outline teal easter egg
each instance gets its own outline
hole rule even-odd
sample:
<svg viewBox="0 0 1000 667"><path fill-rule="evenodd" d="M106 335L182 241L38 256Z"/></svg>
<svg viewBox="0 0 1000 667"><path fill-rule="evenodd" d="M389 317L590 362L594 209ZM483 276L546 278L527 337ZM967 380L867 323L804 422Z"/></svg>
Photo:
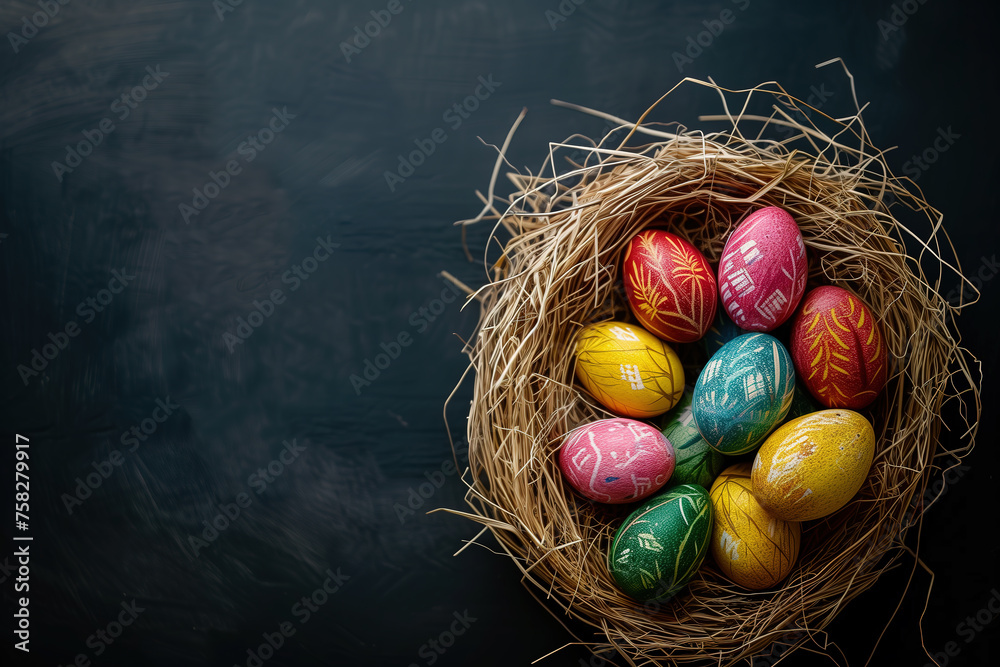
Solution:
<svg viewBox="0 0 1000 667"><path fill-rule="evenodd" d="M737 326L729 317L724 308L718 308L712 324L702 340L704 347L709 358L713 356L722 346L738 336L739 336L750 332Z"/></svg>
<svg viewBox="0 0 1000 667"><path fill-rule="evenodd" d="M725 457L710 446L702 437L694 423L692 412L693 390L686 388L677 406L665 415L661 422L661 431L674 447L675 467L670 480L671 484L697 484L707 489L711 487L713 481L725 464Z"/></svg>
<svg viewBox="0 0 1000 667"><path fill-rule="evenodd" d="M640 602L669 599L678 593L689 581L703 561L708 551L713 523L713 513L708 491L700 486L683 483L646 501L630 515L616 533L608 555L609 570L616 583L625 594Z"/></svg>
<svg viewBox="0 0 1000 667"><path fill-rule="evenodd" d="M711 358L702 371L695 386L692 407L694 421L703 438L715 449L723 454L734 455L752 451L761 444L769 433L782 422L789 410L794 393L795 377L792 359L783 345L774 337L759 332L742 335L727 343Z"/></svg>

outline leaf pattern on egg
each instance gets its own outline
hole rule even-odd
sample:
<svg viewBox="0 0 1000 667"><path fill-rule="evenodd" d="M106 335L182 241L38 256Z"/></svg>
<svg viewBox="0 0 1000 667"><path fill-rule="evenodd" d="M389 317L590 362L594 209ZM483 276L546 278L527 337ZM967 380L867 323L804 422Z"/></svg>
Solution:
<svg viewBox="0 0 1000 667"><path fill-rule="evenodd" d="M714 304L716 286L714 276L707 270L704 260L693 247L688 247L681 239L670 234L650 230L636 236L637 243L630 244L626 259L626 265L630 271L626 276L633 308L640 320L657 334L673 340L696 340L703 335L706 302ZM680 294L678 288L690 293Z"/></svg>
<svg viewBox="0 0 1000 667"><path fill-rule="evenodd" d="M869 403L880 391L885 382L886 353L881 334L873 317L854 295L847 292L843 302L820 308L808 299L802 310L803 327L800 334L803 348L800 365L805 366L804 380L817 398L828 407L860 407ZM846 312L842 312L846 302Z"/></svg>

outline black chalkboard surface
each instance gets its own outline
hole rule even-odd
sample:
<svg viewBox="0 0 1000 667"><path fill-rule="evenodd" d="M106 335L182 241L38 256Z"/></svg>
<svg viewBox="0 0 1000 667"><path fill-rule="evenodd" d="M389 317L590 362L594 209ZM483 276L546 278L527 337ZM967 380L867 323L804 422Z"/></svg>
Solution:
<svg viewBox="0 0 1000 667"><path fill-rule="evenodd" d="M446 434L442 405L467 366L460 349L477 321L475 309L461 310L441 270L477 287L486 279L481 262L468 262L455 221L476 215L499 146L522 107L528 110L507 157L518 168L538 168L552 140L603 133L604 121L549 104L555 98L634 119L686 75L739 89L772 80L833 116L852 113L849 83L838 69L813 66L839 55L850 67L874 144L897 147L889 161L943 211L960 259L981 286L982 300L960 319L965 345L982 360L985 413L976 448L925 520L918 565L905 559L829 627L830 659L799 651L785 665L864 664L886 625L871 664L981 665L996 662L1000 579L994 510L998 299L997 171L992 117L997 105L996 5L919 0L801 3L755 0L662 3L643 0L276 2L257 0L7 0L0 9L0 175L3 531L0 549L3 649L15 665L525 665L565 645L572 636L524 589L511 562L490 552L490 538L453 557L479 527L429 508L462 506L463 490ZM719 112L717 97L690 86L656 110L656 119L698 126L698 115ZM19 451L30 479L28 522L22 529L13 516ZM470 392L465 383L453 400L447 420L461 442ZM568 646L541 665L603 665L580 647ZM467 239L478 260L490 230L472 226ZM30 654L15 648L24 625Z"/></svg>

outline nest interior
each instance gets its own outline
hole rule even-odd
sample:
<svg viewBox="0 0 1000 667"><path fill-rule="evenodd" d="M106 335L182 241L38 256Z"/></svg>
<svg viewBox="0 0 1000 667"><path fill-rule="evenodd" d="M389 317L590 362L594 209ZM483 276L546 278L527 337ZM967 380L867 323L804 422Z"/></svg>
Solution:
<svg viewBox="0 0 1000 667"><path fill-rule="evenodd" d="M938 293L945 275L962 276L938 211L925 202L912 182L892 176L883 153L872 147L859 110L849 118L833 119L797 100L775 83L732 92L709 82L687 80L678 85L702 85L718 92L726 113L701 120L725 123L725 130L711 133L625 121L594 112L621 125L600 143L581 141L552 144L541 175L510 174L514 193L502 200L493 195L507 137L481 214L463 224L494 220L492 240L507 237L488 283L474 293L481 309L479 327L466 348L475 377L469 422L468 512L455 512L483 524L521 571L527 588L556 616L569 616L590 633L576 639L606 659L630 664L704 662L729 665L761 653L772 644L830 650L824 629L851 600L872 586L884 570L899 564L907 531L919 527L924 489L935 470L960 462L972 447L980 405L973 357L961 346L954 319L963 304L952 306ZM843 509L824 519L803 524L802 552L791 575L775 589L750 593L723 578L709 556L687 588L671 601L639 604L620 593L608 571L605 554L627 510L583 501L564 483L555 457L564 434L582 423L613 416L574 382L573 340L584 324L611 319L632 319L619 286L620 260L627 240L646 227L663 227L688 239L715 263L729 234L747 213L767 205L781 206L797 220L810 254L810 285L836 284L858 294L878 317L890 354L891 378L881 396L865 411L878 435L875 459L862 491ZM953 402L962 424L953 447L938 446L944 408ZM751 115L745 111L753 95L773 100L771 116ZM730 111L732 95L745 101L741 112ZM573 150L578 160L561 160L561 150ZM901 211L918 222L904 227ZM778 127L783 139L764 138ZM642 136L650 143L626 148Z"/></svg>

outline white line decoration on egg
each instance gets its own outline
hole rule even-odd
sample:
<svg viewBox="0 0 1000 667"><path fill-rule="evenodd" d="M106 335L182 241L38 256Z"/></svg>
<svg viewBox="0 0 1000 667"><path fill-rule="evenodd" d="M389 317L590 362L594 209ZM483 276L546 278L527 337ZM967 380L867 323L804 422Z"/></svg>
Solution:
<svg viewBox="0 0 1000 667"><path fill-rule="evenodd" d="M748 266L760 258L761 252L756 247L756 241L752 239L743 244L740 248L740 251L743 256L744 264Z"/></svg>
<svg viewBox="0 0 1000 667"><path fill-rule="evenodd" d="M607 330L611 333L619 340L633 342L639 342L640 340L638 336L635 332L616 326L612 326Z"/></svg>
<svg viewBox="0 0 1000 667"><path fill-rule="evenodd" d="M634 442L638 443L642 441L644 437L648 436L648 433L643 433L639 424L632 422L628 422L626 426L632 434L634 438Z"/></svg>
<svg viewBox="0 0 1000 667"><path fill-rule="evenodd" d="M637 478L634 474L631 475L635 494L634 497L640 497L645 494L648 490L652 488L652 485L648 477Z"/></svg>
<svg viewBox="0 0 1000 667"><path fill-rule="evenodd" d="M591 446L596 456L596 461L592 469L589 484L590 489L597 497L606 497L610 499L610 495L598 491L595 485L602 468L602 456L599 448L593 440L593 433L588 433L591 441Z"/></svg>
<svg viewBox="0 0 1000 667"><path fill-rule="evenodd" d="M637 536L637 540L642 548L652 551L659 552L663 551L663 547L653 534L649 533L639 533Z"/></svg>
<svg viewBox="0 0 1000 667"><path fill-rule="evenodd" d="M754 309L770 322L777 322L777 317L781 310L788 301L788 299L780 289L776 289L769 296L755 303Z"/></svg>
<svg viewBox="0 0 1000 667"><path fill-rule="evenodd" d="M629 382L632 390L640 390L645 389L645 385L643 383L640 371L638 366L634 364L630 365L622 364L620 365L621 379Z"/></svg>
<svg viewBox="0 0 1000 667"><path fill-rule="evenodd" d="M742 325L759 316L758 324L767 323L769 328L777 325L787 313L791 300L804 291L806 275L802 260L806 255L806 249L800 233L796 234L794 244L787 247L788 263L783 262L781 253L770 260L774 268L765 267L763 273L755 268L753 276L747 268L766 258L758 243L759 239L747 238L761 232L761 220L747 224L740 225L727 243L719 273L719 288L724 308L735 323ZM776 271L789 280L789 287L785 289L775 289L767 294L753 295L761 285L755 284L754 275L760 280ZM750 318L751 313L757 314Z"/></svg>
<svg viewBox="0 0 1000 667"><path fill-rule="evenodd" d="M626 453L626 459L613 466L616 469L622 469L631 466L634 461L643 456L651 454L648 450L637 449L634 453ZM612 455L616 457L617 452L612 452Z"/></svg>
<svg viewBox="0 0 1000 667"><path fill-rule="evenodd" d="M755 402L757 398L765 394L767 390L763 375L759 373L746 375L744 379L745 400L749 402Z"/></svg>
<svg viewBox="0 0 1000 667"><path fill-rule="evenodd" d="M737 561L739 558L739 542L728 533L729 532L724 530L721 537L721 547L731 561Z"/></svg>

